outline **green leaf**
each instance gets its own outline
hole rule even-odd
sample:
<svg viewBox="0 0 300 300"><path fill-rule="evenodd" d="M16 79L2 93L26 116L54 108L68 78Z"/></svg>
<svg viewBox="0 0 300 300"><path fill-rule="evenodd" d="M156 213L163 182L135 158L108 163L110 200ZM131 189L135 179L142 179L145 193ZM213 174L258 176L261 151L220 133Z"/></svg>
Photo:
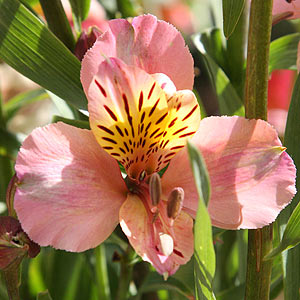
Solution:
<svg viewBox="0 0 300 300"><path fill-rule="evenodd" d="M223 28L225 37L228 38L233 33L241 15L245 4L245 0L223 0Z"/></svg>
<svg viewBox="0 0 300 300"><path fill-rule="evenodd" d="M121 14L123 18L125 18L137 16L136 7L137 4L135 2L137 1L133 0L117 0L117 6L118 10Z"/></svg>
<svg viewBox="0 0 300 300"><path fill-rule="evenodd" d="M218 66L214 60L207 54L201 40L201 35L196 35L194 38L194 42L200 53L204 59L208 72L210 76L210 80L214 88L217 95L219 106L220 113L223 115L235 115L244 116L245 112L244 107L242 101L235 90L227 76L220 66Z"/></svg>
<svg viewBox="0 0 300 300"><path fill-rule="evenodd" d="M222 291L221 293L217 295L217 300L237 300L244 299L245 289L245 285L244 283L242 284L232 288L227 289L226 291Z"/></svg>
<svg viewBox="0 0 300 300"><path fill-rule="evenodd" d="M72 10L74 19L74 23L77 31L81 31L81 22L85 20L87 17L89 12L91 0L69 0Z"/></svg>
<svg viewBox="0 0 300 300"><path fill-rule="evenodd" d="M61 0L54 0L50 1L46 0L40 0L41 5L49 28L72 52L75 46L75 41L70 24L65 13Z"/></svg>
<svg viewBox="0 0 300 300"><path fill-rule="evenodd" d="M294 88L288 114L287 122L286 126L284 143L287 148L287 152L293 159L297 169L300 170L300 150L299 146L300 132L299 120L300 110L300 76L298 75ZM285 300L294 300L299 299L300 273L299 274L300 262L300 246L298 246L282 253L283 269L283 281ZM280 231L284 237L284 231L288 229L287 224L290 216L298 203L300 199L300 194L298 191L291 204L286 207L281 213L278 220ZM298 175L296 179L296 187L299 192L300 189L300 179ZM289 224L289 230L291 233L291 226L294 222ZM299 212L295 212L296 215Z"/></svg>
<svg viewBox="0 0 300 300"><path fill-rule="evenodd" d="M206 206L208 203L210 196L210 182L205 163L199 151L192 144L188 142L188 151L191 165L199 197L199 203L195 222L194 231L195 238L194 241L194 255L195 261L194 265L195 283L195 289L196 299L205 300L215 299L212 288L212 283L215 271L215 255L212 236L212 230L210 218Z"/></svg>
<svg viewBox="0 0 300 300"><path fill-rule="evenodd" d="M55 114L52 119L52 123L62 122L66 124L71 125L78 128L85 129L90 129L89 122L81 120L77 120L65 118L60 116L56 116Z"/></svg>
<svg viewBox="0 0 300 300"><path fill-rule="evenodd" d="M81 86L80 79L80 62L47 28L43 23L31 13L17 0L0 0L0 58L24 75L78 108L86 109L87 101Z"/></svg>
<svg viewBox="0 0 300 300"><path fill-rule="evenodd" d="M3 105L3 109L6 120L10 120L15 114L19 109L28 104L38 101L44 100L48 98L48 94L46 93L44 89L35 89L37 90L33 90L18 94L18 95L12 98L7 102Z"/></svg>
<svg viewBox="0 0 300 300"><path fill-rule="evenodd" d="M173 277L169 277L167 281L164 281L162 276L161 276L155 272L151 272L147 277L140 288L139 288L137 296L134 299L136 300L141 299L143 293L146 293L154 291L164 290L173 291L184 297L183 299L190 299L192 294L192 291L183 283L179 280Z"/></svg>
<svg viewBox="0 0 300 300"><path fill-rule="evenodd" d="M48 289L47 291L39 293L37 296L37 300L52 300L52 299L50 295Z"/></svg>
<svg viewBox="0 0 300 300"><path fill-rule="evenodd" d="M296 33L292 34L286 35L275 40L270 44L269 70L270 74L273 70L280 69L290 69L297 70L296 62L297 58L297 54L298 44L300 40L300 33Z"/></svg>
<svg viewBox="0 0 300 300"><path fill-rule="evenodd" d="M14 159L17 154L18 151L20 146L20 142L17 139L14 134L11 133L4 129L0 128L0 156L9 157L7 158Z"/></svg>
<svg viewBox="0 0 300 300"><path fill-rule="evenodd" d="M277 255L285 250L289 249L294 247L300 243L300 203L299 203L293 212L288 222L284 232L283 235L282 239L279 245L274 249L273 249L271 253L266 256L266 259L274 258Z"/></svg>

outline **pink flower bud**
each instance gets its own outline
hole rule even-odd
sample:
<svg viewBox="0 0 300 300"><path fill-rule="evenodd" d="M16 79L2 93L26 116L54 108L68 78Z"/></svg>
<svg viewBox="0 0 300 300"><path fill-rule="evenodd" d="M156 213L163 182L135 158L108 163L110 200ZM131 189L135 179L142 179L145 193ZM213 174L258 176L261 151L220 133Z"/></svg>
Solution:
<svg viewBox="0 0 300 300"><path fill-rule="evenodd" d="M83 58L88 49L91 48L97 39L102 33L100 29L98 27L94 26L93 26L89 28L87 33L84 31L83 31L78 39L76 44L74 53L77 58L81 61Z"/></svg>

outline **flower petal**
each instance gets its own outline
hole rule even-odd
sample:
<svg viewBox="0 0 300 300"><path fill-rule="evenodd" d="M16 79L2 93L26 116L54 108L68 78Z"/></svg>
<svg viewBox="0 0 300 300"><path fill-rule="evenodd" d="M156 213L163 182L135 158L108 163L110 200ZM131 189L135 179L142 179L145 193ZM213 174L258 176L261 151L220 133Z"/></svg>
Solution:
<svg viewBox="0 0 300 300"><path fill-rule="evenodd" d="M145 15L134 18L131 25L127 20L121 19L112 20L108 22L109 28L97 41L91 49L86 54L82 62L81 78L84 90L88 89L94 76L98 71L99 66L107 57L115 57L120 59L127 64L137 66L143 69L148 73L152 74L157 73L164 73L173 81L178 90L183 89L188 89L192 90L194 77L193 60L187 46L186 46L183 38L178 30L170 24L163 21L159 21L155 16L149 15Z"/></svg>
<svg viewBox="0 0 300 300"><path fill-rule="evenodd" d="M150 262L160 274L170 275L174 274L180 265L189 261L193 253L193 219L187 214L182 211L175 221L172 227L169 227L165 224L162 225L161 216L154 219L154 214L147 208L139 197L131 194L127 198L120 210L120 224L124 232L137 253L146 261ZM162 219L165 218L166 210L166 204L162 200L159 207L160 212L163 214Z"/></svg>
<svg viewBox="0 0 300 300"><path fill-rule="evenodd" d="M138 67L128 66L118 59L112 58L100 65L99 70L87 92L91 128L98 142L106 151L123 164L131 178L138 180L144 171L148 174L158 171L164 167L169 161L185 144L186 139L195 133L198 127L200 119L199 105L193 93L188 90L175 92L171 98L165 92L153 77ZM166 81L168 94L172 89L172 85ZM165 76L159 76L160 84L162 78L170 80Z"/></svg>
<svg viewBox="0 0 300 300"><path fill-rule="evenodd" d="M198 147L205 159L210 177L212 193L208 208L213 225L223 228L231 229L244 228L260 228L274 221L278 214L291 200L295 193L295 167L292 160L284 150L275 130L267 123L261 120L249 120L239 117L210 117L201 121L199 129L191 141ZM198 198L189 164L186 149L176 155L162 178L163 194L168 195L175 186L183 187L185 194L184 206L190 214L195 215L198 202Z"/></svg>
<svg viewBox="0 0 300 300"><path fill-rule="evenodd" d="M16 164L16 171L19 183L15 196L15 208L19 219L25 232L27 232L30 238L42 246L50 245L56 248L79 252L97 246L109 236L118 223L118 211L126 196L126 187L122 179L118 165L104 150L100 148L91 131L80 129L62 123L58 123L34 130L30 136L25 140L18 156Z"/></svg>
<svg viewBox="0 0 300 300"><path fill-rule="evenodd" d="M285 0L274 0L273 3L273 8L272 12L273 16L284 14L290 12L291 14L291 16L286 19L295 19L300 17L300 1L298 0L287 1Z"/></svg>

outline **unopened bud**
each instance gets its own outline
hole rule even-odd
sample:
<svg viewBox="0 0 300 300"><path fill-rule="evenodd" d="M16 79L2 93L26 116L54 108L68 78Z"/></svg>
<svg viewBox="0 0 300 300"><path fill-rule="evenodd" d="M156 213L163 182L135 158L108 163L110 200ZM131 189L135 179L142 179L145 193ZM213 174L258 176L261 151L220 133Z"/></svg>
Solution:
<svg viewBox="0 0 300 300"><path fill-rule="evenodd" d="M169 218L176 219L177 217L180 213L182 208L184 197L184 191L182 188L178 187L173 189L168 198L167 210L167 214Z"/></svg>
<svg viewBox="0 0 300 300"><path fill-rule="evenodd" d="M162 253L166 256L170 256L173 252L174 246L174 242L172 237L168 234L164 233L160 233L159 235L161 247Z"/></svg>
<svg viewBox="0 0 300 300"><path fill-rule="evenodd" d="M40 247L29 239L26 233L22 229L20 224L18 220L12 217L8 216L0 216L0 270L3 270L9 267L13 264L19 264L26 255L33 258L39 253Z"/></svg>
<svg viewBox="0 0 300 300"><path fill-rule="evenodd" d="M102 33L100 29L95 26L93 26L88 29L88 33L87 34L84 30L81 34L76 43L74 53L77 58L81 61L83 58L88 49L91 48L97 39Z"/></svg>
<svg viewBox="0 0 300 300"><path fill-rule="evenodd" d="M157 206L160 200L162 191L161 186L161 181L160 177L158 173L153 173L150 178L149 183L149 190L150 196L152 203L153 206Z"/></svg>

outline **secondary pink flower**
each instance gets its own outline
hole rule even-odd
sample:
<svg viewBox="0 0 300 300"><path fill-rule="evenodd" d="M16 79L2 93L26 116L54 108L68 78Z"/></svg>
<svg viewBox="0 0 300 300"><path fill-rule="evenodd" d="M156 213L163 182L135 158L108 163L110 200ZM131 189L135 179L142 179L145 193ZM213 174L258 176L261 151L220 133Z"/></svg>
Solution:
<svg viewBox="0 0 300 300"><path fill-rule="evenodd" d="M300 17L300 1L298 0L274 0L273 3L273 9L272 13L274 17L275 20L290 19L296 19Z"/></svg>
<svg viewBox="0 0 300 300"><path fill-rule="evenodd" d="M295 168L290 158L284 151L274 129L265 122L234 117L207 118L200 122L199 106L191 90L177 90L171 79L159 69L150 74L138 64L111 57L97 62L100 47L96 45L88 53L83 61L82 81L88 100L91 131L80 129L61 123L53 124L37 129L24 141L16 162L16 170L19 183L15 196L15 209L23 228L33 240L43 246L51 245L56 248L72 251L82 251L97 246L109 236L119 222L134 249L143 259L152 263L160 274L172 275L181 264L187 263L193 253L193 220L197 207L198 199L185 148L186 139L194 136L193 141L203 153L211 177L212 193L209 209L213 224L223 228L257 228L273 222L281 209L289 203L295 192ZM125 185L117 161L123 165L128 176ZM156 173L171 162L161 181ZM142 39L150 48L143 46L145 58L152 51L147 39ZM141 24L153 20L153 17L144 16L137 18ZM187 58L178 51L176 61ZM172 77L173 65L169 65L168 74ZM125 33L130 24L124 23ZM123 36L118 30L118 37Z"/></svg>
<svg viewBox="0 0 300 300"><path fill-rule="evenodd" d="M292 93L295 77L296 72L291 70L276 70L272 72L271 77L268 84L268 119L269 123L273 125L276 129L280 136L284 135L288 111Z"/></svg>

